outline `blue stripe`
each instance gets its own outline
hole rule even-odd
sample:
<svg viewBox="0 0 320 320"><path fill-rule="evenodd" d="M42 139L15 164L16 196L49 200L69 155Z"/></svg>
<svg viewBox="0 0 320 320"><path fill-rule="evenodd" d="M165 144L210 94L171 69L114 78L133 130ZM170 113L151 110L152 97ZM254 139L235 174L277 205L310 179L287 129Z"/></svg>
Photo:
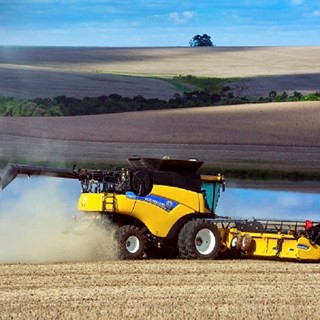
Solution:
<svg viewBox="0 0 320 320"><path fill-rule="evenodd" d="M127 198L147 202L161 208L162 209L168 212L172 211L175 208L179 205L179 203L169 199L154 195L150 194L146 196L143 197L135 195L133 192L130 191L125 194Z"/></svg>

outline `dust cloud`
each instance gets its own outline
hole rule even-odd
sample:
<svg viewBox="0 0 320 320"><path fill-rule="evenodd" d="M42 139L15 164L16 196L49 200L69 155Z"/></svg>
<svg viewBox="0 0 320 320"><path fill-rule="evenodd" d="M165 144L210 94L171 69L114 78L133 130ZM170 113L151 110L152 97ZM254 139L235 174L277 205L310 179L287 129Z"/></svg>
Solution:
<svg viewBox="0 0 320 320"><path fill-rule="evenodd" d="M21 181L26 179L17 179L6 189L0 193L0 263L43 263L75 261L85 261L108 260L116 259L116 245L111 231L100 227L91 220L82 218L76 211L77 199L70 199L68 192L63 191L63 179L45 178L32 178L33 182ZM78 216L77 221L71 218L76 212ZM3 196L5 192L10 195L7 199Z"/></svg>

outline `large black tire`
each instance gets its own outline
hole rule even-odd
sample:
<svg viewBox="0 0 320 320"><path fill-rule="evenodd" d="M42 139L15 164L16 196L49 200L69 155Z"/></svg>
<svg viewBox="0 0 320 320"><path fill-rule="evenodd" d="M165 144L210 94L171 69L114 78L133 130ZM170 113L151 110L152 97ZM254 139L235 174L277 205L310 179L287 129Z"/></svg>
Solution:
<svg viewBox="0 0 320 320"><path fill-rule="evenodd" d="M188 223L184 225L181 230L178 237L178 242L177 244L179 256L180 258L187 259L189 258L187 249L186 248L186 239L189 228L188 227Z"/></svg>
<svg viewBox="0 0 320 320"><path fill-rule="evenodd" d="M220 234L218 229L214 223L201 219L198 220L192 220L186 223L181 230L179 234L178 241L178 246L179 254L181 258L192 259L214 259L217 255L219 251L220 245Z"/></svg>
<svg viewBox="0 0 320 320"><path fill-rule="evenodd" d="M119 257L122 259L140 259L144 256L146 248L146 240L142 230L138 227L133 225L124 225L119 228L116 233L116 239L118 243L119 249Z"/></svg>

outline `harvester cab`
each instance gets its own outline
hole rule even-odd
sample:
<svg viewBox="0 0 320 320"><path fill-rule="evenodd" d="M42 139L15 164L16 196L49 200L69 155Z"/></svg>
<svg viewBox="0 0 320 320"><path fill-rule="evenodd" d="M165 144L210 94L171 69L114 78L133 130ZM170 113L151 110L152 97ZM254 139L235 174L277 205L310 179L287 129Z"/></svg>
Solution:
<svg viewBox="0 0 320 320"><path fill-rule="evenodd" d="M207 208L212 212L216 212L217 204L218 206L218 201L220 196L221 186L222 184L222 191L225 191L225 181L222 175L220 173L218 174L213 176L209 175L201 175L201 189L205 199L206 205Z"/></svg>

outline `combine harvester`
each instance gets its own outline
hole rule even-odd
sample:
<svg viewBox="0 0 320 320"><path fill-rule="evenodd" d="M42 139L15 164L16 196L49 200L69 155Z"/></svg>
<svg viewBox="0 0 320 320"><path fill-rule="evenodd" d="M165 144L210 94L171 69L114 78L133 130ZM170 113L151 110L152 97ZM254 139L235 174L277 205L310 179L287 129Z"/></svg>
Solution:
<svg viewBox="0 0 320 320"><path fill-rule="evenodd" d="M201 175L197 173L203 163L194 159L188 160L160 159L135 157L128 159L128 167L109 170L74 169L70 170L26 165L8 164L0 180L2 190L19 175L37 175L76 179L80 181L82 189L77 208L93 223L103 227L111 225L118 243L120 258L127 259L177 257L185 259L213 259L217 257L238 258L242 257L255 258L285 259L303 261L320 261L320 225L315 226L309 221L304 222L253 220L236 220L226 217L220 217L215 214L221 189L224 191L225 182L222 174L210 175Z"/></svg>

